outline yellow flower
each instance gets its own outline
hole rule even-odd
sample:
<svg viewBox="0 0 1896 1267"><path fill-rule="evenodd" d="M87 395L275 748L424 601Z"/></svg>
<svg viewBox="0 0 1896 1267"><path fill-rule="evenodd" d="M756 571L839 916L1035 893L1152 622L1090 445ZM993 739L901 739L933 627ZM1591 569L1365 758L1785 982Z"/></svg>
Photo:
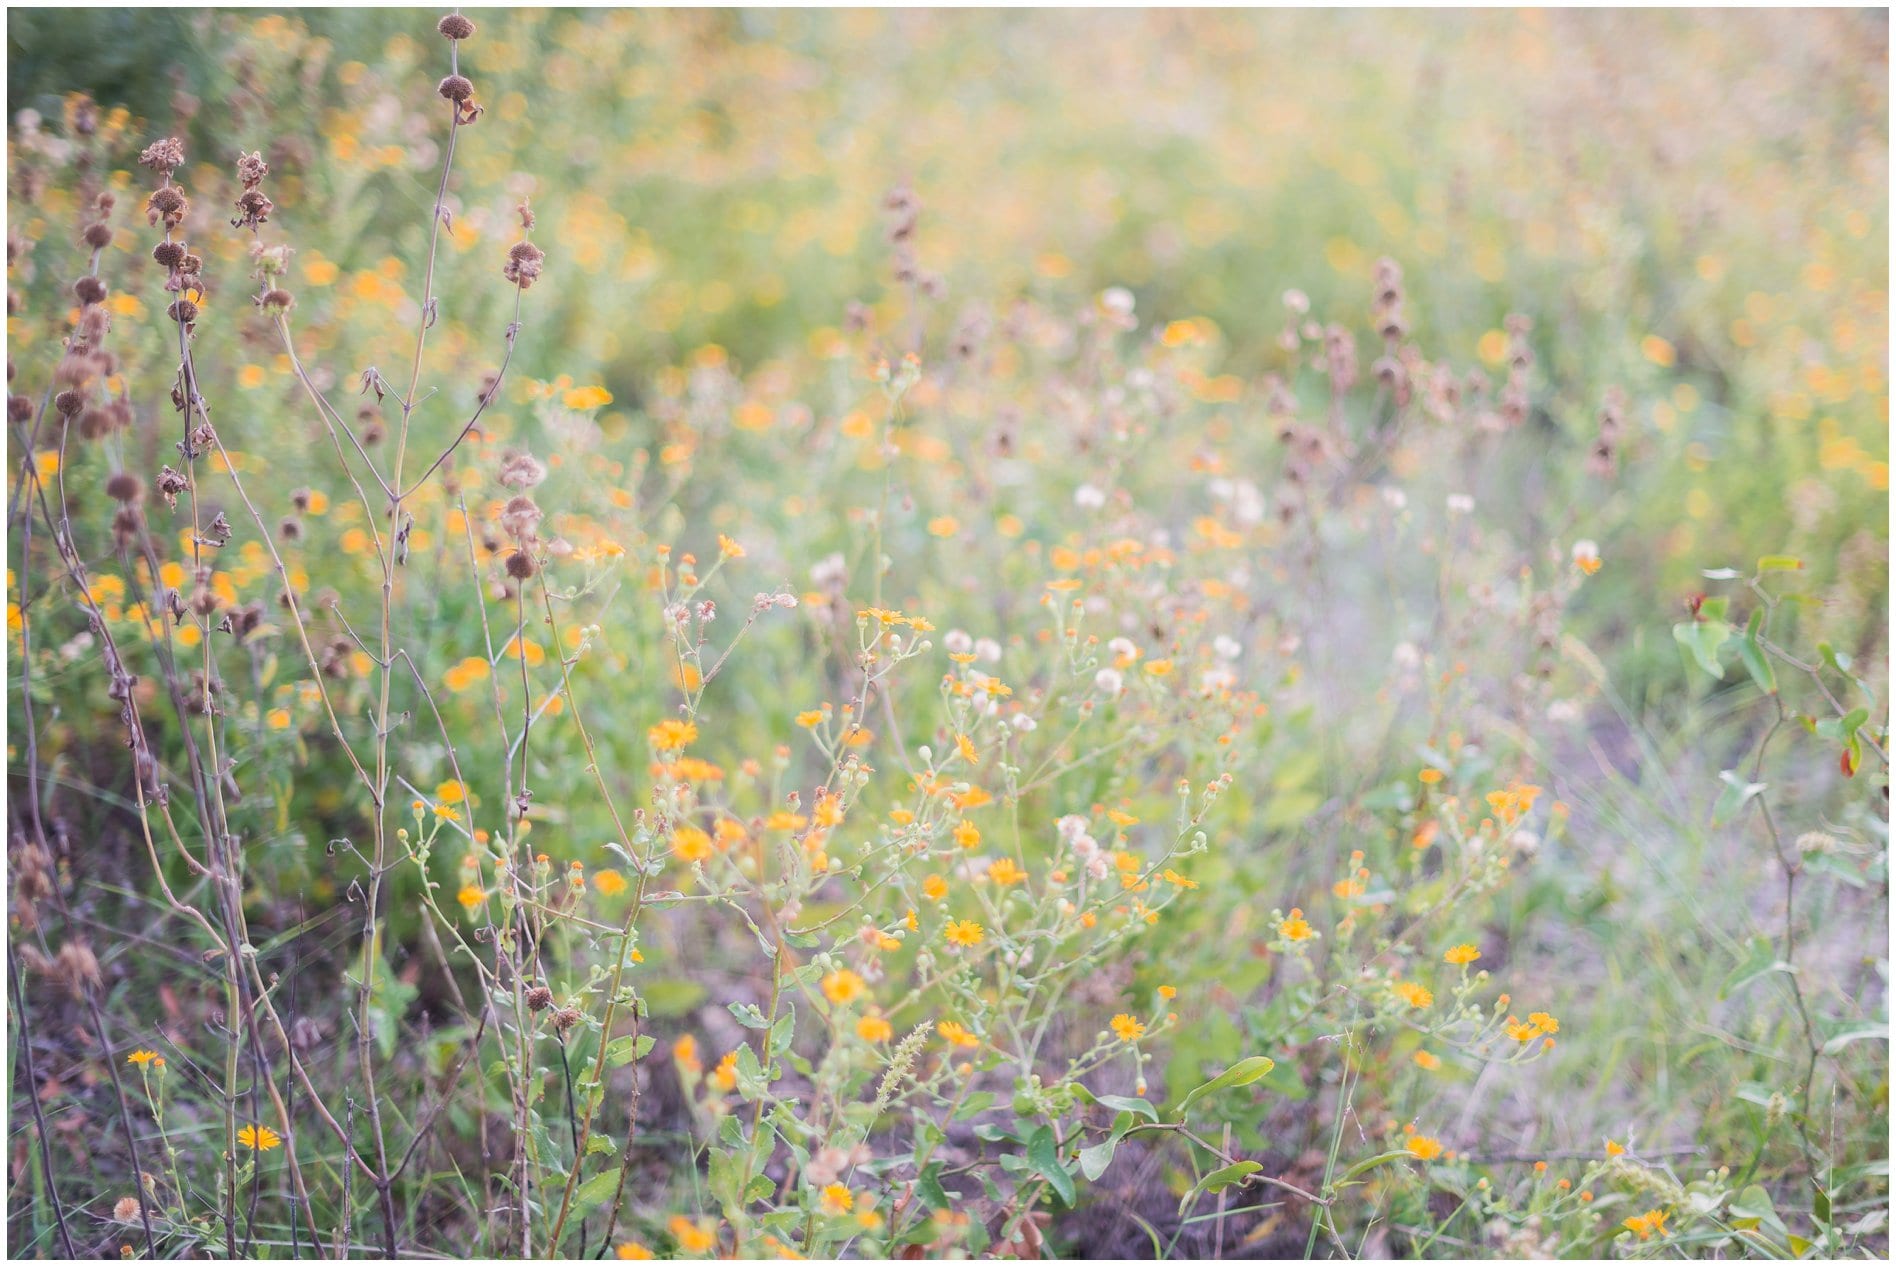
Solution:
<svg viewBox="0 0 1896 1267"><path fill-rule="evenodd" d="M1668 1216L1663 1210L1655 1208L1643 1214L1624 1219L1622 1225L1636 1234L1640 1240L1644 1241L1655 1235L1663 1236L1665 1232L1665 1222Z"/></svg>
<svg viewBox="0 0 1896 1267"><path fill-rule="evenodd" d="M866 988L863 978L852 970L840 969L825 975L821 981L821 988L825 996L833 1003L846 1006L862 995Z"/></svg>
<svg viewBox="0 0 1896 1267"><path fill-rule="evenodd" d="M1436 1139L1418 1134L1410 1136L1406 1144L1407 1150L1419 1160L1429 1161L1441 1156L1444 1151L1443 1145Z"/></svg>
<svg viewBox="0 0 1896 1267"><path fill-rule="evenodd" d="M969 821L963 818L954 830L954 840L961 847L968 850L972 850L978 847L982 838L979 829Z"/></svg>
<svg viewBox="0 0 1896 1267"><path fill-rule="evenodd" d="M713 857L714 851L710 835L694 825L685 824L677 827L674 832L674 849L678 857L687 863L698 863Z"/></svg>
<svg viewBox="0 0 1896 1267"><path fill-rule="evenodd" d="M239 1144L260 1152L276 1148L281 1145L281 1137L269 1127L258 1124L244 1126L236 1133Z"/></svg>
<svg viewBox="0 0 1896 1267"><path fill-rule="evenodd" d="M462 906L470 912L481 905L485 899L485 892L478 886L470 884L462 886L457 895L457 899Z"/></svg>
<svg viewBox="0 0 1896 1267"><path fill-rule="evenodd" d="M852 1210L854 1206L854 1196L844 1184L832 1183L823 1187L821 1191L821 1204L825 1213L832 1215L842 1215Z"/></svg>
<svg viewBox="0 0 1896 1267"><path fill-rule="evenodd" d="M1170 1000L1176 997L1177 993L1177 989L1170 985L1160 985L1158 988L1158 993L1162 999Z"/></svg>
<svg viewBox="0 0 1896 1267"><path fill-rule="evenodd" d="M951 1021L942 1021L937 1024L937 1032L953 1045L963 1047L978 1047L981 1041L972 1031L957 1022Z"/></svg>
<svg viewBox="0 0 1896 1267"><path fill-rule="evenodd" d="M1430 1006L1434 1000L1432 992L1419 984L1407 982L1397 982L1392 987L1393 992L1411 1007L1420 1009Z"/></svg>
<svg viewBox="0 0 1896 1267"><path fill-rule="evenodd" d="M1433 1071L1440 1068L1441 1062L1439 1057L1425 1050L1419 1050L1414 1053L1413 1060L1417 1066L1427 1071Z"/></svg>
<svg viewBox="0 0 1896 1267"><path fill-rule="evenodd" d="M857 1023L856 1030L859 1037L870 1043L885 1042L892 1038L893 1030L889 1021L878 1015L863 1016Z"/></svg>
<svg viewBox="0 0 1896 1267"><path fill-rule="evenodd" d="M964 734L958 733L955 738L956 746L959 753L964 760L971 765L979 764L978 752L970 739Z"/></svg>
<svg viewBox="0 0 1896 1267"><path fill-rule="evenodd" d="M822 722L824 715L821 710L812 709L799 712L795 718L795 723L799 726L805 728L813 728Z"/></svg>
<svg viewBox="0 0 1896 1267"><path fill-rule="evenodd" d="M1453 947L1444 954L1444 961L1452 965L1463 966L1471 963L1481 955L1479 950L1473 943L1465 943Z"/></svg>
<svg viewBox="0 0 1896 1267"><path fill-rule="evenodd" d="M628 883L617 870L602 870L594 876L594 887L603 896L614 896L626 890Z"/></svg>
<svg viewBox="0 0 1896 1267"><path fill-rule="evenodd" d="M612 402L614 396L602 386L583 386L567 390L562 397L562 402L567 408L582 412L597 408Z"/></svg>
<svg viewBox="0 0 1896 1267"><path fill-rule="evenodd" d="M437 802L446 805L452 805L460 803L465 797L465 789L458 780L450 779L439 784L436 789L435 798Z"/></svg>
<svg viewBox="0 0 1896 1267"><path fill-rule="evenodd" d="M985 934L983 927L977 922L963 919L949 922L944 930L944 936L951 945L963 947L971 947L979 944L984 940Z"/></svg>
<svg viewBox="0 0 1896 1267"><path fill-rule="evenodd" d="M1110 1024L1113 1031L1121 1041L1129 1043L1136 1041L1145 1033L1146 1028L1144 1024L1128 1014L1120 1013L1112 1018Z"/></svg>
<svg viewBox="0 0 1896 1267"><path fill-rule="evenodd" d="M650 1249L637 1242L626 1242L618 1246L615 1252L617 1258L623 1260L652 1260L655 1256Z"/></svg>
<svg viewBox="0 0 1896 1267"><path fill-rule="evenodd" d="M1027 873L1011 859L1003 858L991 863L987 870L987 875L996 885L1006 886L1022 882L1027 878Z"/></svg>
<svg viewBox="0 0 1896 1267"><path fill-rule="evenodd" d="M703 1253L714 1247L717 1241L716 1234L702 1223L694 1222L681 1215L672 1217L668 1224L668 1231L685 1253Z"/></svg>
<svg viewBox="0 0 1896 1267"><path fill-rule="evenodd" d="M1539 1028L1543 1032L1549 1034L1558 1033L1560 1027L1558 1019L1543 1011L1536 1011L1529 1014L1528 1021Z"/></svg>
<svg viewBox="0 0 1896 1267"><path fill-rule="evenodd" d="M159 1060L158 1053L149 1050L141 1049L133 1052L127 1058L128 1062L143 1066Z"/></svg>
<svg viewBox="0 0 1896 1267"><path fill-rule="evenodd" d="M1605 1142L1605 1154L1609 1159L1623 1155L1626 1151L1624 1146L1609 1138Z"/></svg>
<svg viewBox="0 0 1896 1267"><path fill-rule="evenodd" d="M739 543L727 535L719 534L718 542L721 553L730 558L745 558L746 551Z"/></svg>
<svg viewBox="0 0 1896 1267"><path fill-rule="evenodd" d="M694 723L685 720L669 719L648 728L648 740L653 748L663 751L673 751L681 749L697 739L698 732Z"/></svg>
<svg viewBox="0 0 1896 1267"><path fill-rule="evenodd" d="M1167 867L1162 873L1162 878L1180 889L1195 889L1199 887L1197 883Z"/></svg>
<svg viewBox="0 0 1896 1267"><path fill-rule="evenodd" d="M1277 933L1287 941L1298 942L1313 938L1315 933L1310 924L1306 921L1300 908L1292 908L1286 918L1277 925Z"/></svg>

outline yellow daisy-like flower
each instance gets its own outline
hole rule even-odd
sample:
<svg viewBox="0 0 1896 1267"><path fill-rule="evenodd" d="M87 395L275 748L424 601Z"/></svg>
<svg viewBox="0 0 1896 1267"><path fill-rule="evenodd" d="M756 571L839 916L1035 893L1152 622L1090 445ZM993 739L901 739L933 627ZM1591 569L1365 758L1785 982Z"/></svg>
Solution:
<svg viewBox="0 0 1896 1267"><path fill-rule="evenodd" d="M655 1258L654 1252L642 1244L635 1242L626 1242L616 1247L615 1256L620 1260L650 1260Z"/></svg>
<svg viewBox="0 0 1896 1267"><path fill-rule="evenodd" d="M857 1023L856 1030L859 1037L868 1042L876 1043L889 1041L893 1035L893 1028L889 1021L878 1015L863 1016Z"/></svg>
<svg viewBox="0 0 1896 1267"><path fill-rule="evenodd" d="M271 1128L258 1124L241 1127L236 1135L239 1144L259 1152L270 1150L280 1146L282 1142L281 1137Z"/></svg>
<svg viewBox="0 0 1896 1267"><path fill-rule="evenodd" d="M1433 1071L1439 1069L1441 1065L1441 1059L1432 1053L1425 1050L1419 1050L1414 1053L1413 1060L1418 1067L1426 1071Z"/></svg>
<svg viewBox="0 0 1896 1267"><path fill-rule="evenodd" d="M478 886L470 884L462 886L457 895L457 899L464 908L471 912L482 904L485 899L485 891Z"/></svg>
<svg viewBox="0 0 1896 1267"><path fill-rule="evenodd" d="M668 1230L682 1251L689 1253L703 1253L713 1248L717 1242L716 1232L701 1223L696 1223L681 1215L672 1217L668 1224Z"/></svg>
<svg viewBox="0 0 1896 1267"><path fill-rule="evenodd" d="M977 922L963 919L949 922L944 929L944 936L951 945L963 947L971 947L979 944L984 940L985 932L982 926Z"/></svg>
<svg viewBox="0 0 1896 1267"><path fill-rule="evenodd" d="M1445 1150L1442 1144L1434 1138L1417 1134L1410 1136L1406 1144L1407 1151L1420 1160L1427 1161L1433 1160L1441 1156Z"/></svg>
<svg viewBox="0 0 1896 1267"><path fill-rule="evenodd" d="M156 1052L142 1049L132 1052L127 1059L129 1063L145 1066L155 1061L161 1063L161 1059Z"/></svg>
<svg viewBox="0 0 1896 1267"><path fill-rule="evenodd" d="M1392 987L1393 992L1411 1007L1420 1009L1430 1006L1434 1000L1432 992L1419 984L1407 982L1397 982Z"/></svg>
<svg viewBox="0 0 1896 1267"><path fill-rule="evenodd" d="M698 731L694 723L685 720L669 719L648 728L648 740L652 747L661 751L675 751L681 749L697 739Z"/></svg>
<svg viewBox="0 0 1896 1267"><path fill-rule="evenodd" d="M603 870L594 875L594 887L603 896L611 897L625 891L628 886L628 882L621 873L615 870Z"/></svg>
<svg viewBox="0 0 1896 1267"><path fill-rule="evenodd" d="M1003 858L991 863L987 870L987 875L994 883L1003 887L1023 882L1027 879L1027 873L1011 859Z"/></svg>
<svg viewBox="0 0 1896 1267"><path fill-rule="evenodd" d="M849 1213L854 1208L854 1197L850 1190L842 1183L830 1183L821 1189L821 1204L825 1213L832 1215L839 1215Z"/></svg>
<svg viewBox="0 0 1896 1267"><path fill-rule="evenodd" d="M1286 918L1277 925L1277 931L1280 937L1293 942L1308 940L1315 936L1314 930L1304 917L1300 908L1292 908Z"/></svg>
<svg viewBox="0 0 1896 1267"><path fill-rule="evenodd" d="M980 1043L979 1037L966 1027L954 1021L942 1021L937 1024L937 1032L952 1045L962 1047L978 1047Z"/></svg>
<svg viewBox="0 0 1896 1267"><path fill-rule="evenodd" d="M833 1004L846 1005L858 998L865 992L866 984L860 975L848 969L839 969L828 974L822 978L821 985L822 992Z"/></svg>
<svg viewBox="0 0 1896 1267"><path fill-rule="evenodd" d="M1447 951L1444 956L1444 961L1452 965L1461 966L1471 963L1480 956L1480 950L1473 943L1465 943L1456 946Z"/></svg>
<svg viewBox="0 0 1896 1267"><path fill-rule="evenodd" d="M1146 1028L1143 1023L1128 1014L1120 1013L1112 1018L1110 1024L1113 1031L1120 1040L1129 1043L1135 1041L1145 1034Z"/></svg>

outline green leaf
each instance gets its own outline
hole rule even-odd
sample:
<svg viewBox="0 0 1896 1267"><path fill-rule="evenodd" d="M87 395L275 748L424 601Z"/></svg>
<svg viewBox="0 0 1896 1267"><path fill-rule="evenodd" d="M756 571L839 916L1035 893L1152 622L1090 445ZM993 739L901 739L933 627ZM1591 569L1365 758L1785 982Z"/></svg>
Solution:
<svg viewBox="0 0 1896 1267"><path fill-rule="evenodd" d="M1714 678L1722 680L1725 672L1719 658L1719 650L1733 633L1732 626L1722 620L1707 619L1676 624L1673 631L1675 639L1693 655L1699 665Z"/></svg>
<svg viewBox="0 0 1896 1267"><path fill-rule="evenodd" d="M916 1184L916 1195L933 1211L945 1211L952 1208L951 1198L942 1187L939 1179L940 1163L931 1163L918 1177Z"/></svg>
<svg viewBox="0 0 1896 1267"><path fill-rule="evenodd" d="M1109 1168L1121 1136L1116 1132L1103 1142L1082 1149L1078 1156L1078 1162L1081 1173L1089 1182L1097 1180Z"/></svg>
<svg viewBox="0 0 1896 1267"><path fill-rule="evenodd" d="M1239 1061L1217 1076L1189 1092L1180 1103L1178 1108L1181 1115L1195 1102L1205 1096L1227 1089L1246 1085L1264 1077L1275 1067L1275 1062L1264 1056L1254 1056Z"/></svg>
<svg viewBox="0 0 1896 1267"><path fill-rule="evenodd" d="M1822 1049L1823 1055L1834 1055L1854 1042L1868 1040L1881 1040L1886 1042L1888 1038L1888 1026L1885 1022L1852 1025L1840 1031L1826 1041Z"/></svg>
<svg viewBox="0 0 1896 1267"><path fill-rule="evenodd" d="M1748 942L1745 956L1720 987L1717 997L1722 1001L1752 982L1773 972L1795 972L1794 966L1778 957L1774 943L1763 936L1754 936Z"/></svg>
<svg viewBox="0 0 1896 1267"><path fill-rule="evenodd" d="M625 1035L612 1040L607 1046L605 1055L607 1066L616 1068L642 1058L651 1051L655 1044L655 1037L648 1035Z"/></svg>
<svg viewBox="0 0 1896 1267"><path fill-rule="evenodd" d="M576 1212L588 1210L611 1199L618 1187L619 1173L618 1169L606 1169L581 1184L574 1193L573 1204Z"/></svg>
<svg viewBox="0 0 1896 1267"><path fill-rule="evenodd" d="M1764 612L1762 608L1755 611L1739 644L1739 653L1742 662L1756 684L1768 694L1776 694L1778 689L1774 668L1762 648L1759 638Z"/></svg>
<svg viewBox="0 0 1896 1267"><path fill-rule="evenodd" d="M1748 802L1766 789L1768 785L1763 783L1752 783L1745 780L1734 770L1721 771L1720 777L1725 786L1714 805L1712 816L1714 824L1728 823Z"/></svg>
<svg viewBox="0 0 1896 1267"><path fill-rule="evenodd" d="M1229 1165L1212 1172L1201 1179L1181 1198L1177 1212L1182 1216L1187 1208L1201 1192L1215 1194L1245 1181L1251 1175L1263 1169L1260 1162L1246 1160Z"/></svg>
<svg viewBox="0 0 1896 1267"><path fill-rule="evenodd" d="M1034 1172L1044 1179L1067 1207L1072 1209L1077 1197L1077 1190L1072 1177L1060 1162L1057 1143L1052 1126L1041 1126L1028 1141L1027 1162Z"/></svg>
<svg viewBox="0 0 1896 1267"><path fill-rule="evenodd" d="M729 1010L739 1023L749 1029L762 1030L769 1028L769 1024L760 1009L753 1004L734 1002L727 1005Z"/></svg>
<svg viewBox="0 0 1896 1267"><path fill-rule="evenodd" d="M1336 1186L1340 1186L1361 1174L1378 1166L1402 1159L1411 1159L1415 1156L1407 1148L1379 1154L1355 1163L1343 1172L1336 1182Z"/></svg>
<svg viewBox="0 0 1896 1267"><path fill-rule="evenodd" d="M1120 1112L1130 1112L1154 1122L1160 1121L1157 1109L1145 1099L1110 1095L1098 1095L1081 1085L1075 1088L1093 1102Z"/></svg>

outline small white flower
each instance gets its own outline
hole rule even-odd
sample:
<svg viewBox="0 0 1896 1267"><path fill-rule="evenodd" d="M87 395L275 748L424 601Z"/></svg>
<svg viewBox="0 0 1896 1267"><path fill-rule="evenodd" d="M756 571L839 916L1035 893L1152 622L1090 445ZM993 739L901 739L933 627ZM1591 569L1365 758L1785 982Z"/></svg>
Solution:
<svg viewBox="0 0 1896 1267"><path fill-rule="evenodd" d="M1219 635L1214 640L1213 644L1215 652L1222 658L1228 660L1234 660L1242 654L1242 647L1236 640L1227 635Z"/></svg>
<svg viewBox="0 0 1896 1267"><path fill-rule="evenodd" d="M1117 696L1123 688L1123 677L1117 670L1110 668L1103 668L1095 674L1095 685L1098 690L1108 695Z"/></svg>
<svg viewBox="0 0 1896 1267"><path fill-rule="evenodd" d="M1074 493L1074 503L1082 509L1095 510L1104 506L1106 501L1106 494L1098 488L1090 484L1083 484Z"/></svg>
<svg viewBox="0 0 1896 1267"><path fill-rule="evenodd" d="M966 654L973 650L974 642L971 635L960 629L952 629L945 634L943 640L945 648L951 653L958 654Z"/></svg>
<svg viewBox="0 0 1896 1267"><path fill-rule="evenodd" d="M1472 497L1466 494L1450 494L1447 499L1447 510L1452 515L1473 513L1474 501Z"/></svg>
<svg viewBox="0 0 1896 1267"><path fill-rule="evenodd" d="M986 638L980 638L974 644L973 649L978 658L990 663L998 663L1002 657L1002 649L999 643L992 639Z"/></svg>

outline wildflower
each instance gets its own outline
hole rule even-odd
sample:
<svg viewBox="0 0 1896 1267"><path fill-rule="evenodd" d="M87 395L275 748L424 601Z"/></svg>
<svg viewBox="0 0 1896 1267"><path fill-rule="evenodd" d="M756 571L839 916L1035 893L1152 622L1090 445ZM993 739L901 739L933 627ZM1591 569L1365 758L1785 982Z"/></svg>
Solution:
<svg viewBox="0 0 1896 1267"><path fill-rule="evenodd" d="M711 838L703 829L687 824L678 826L674 833L674 849L677 856L686 863L699 863L710 859L714 854Z"/></svg>
<svg viewBox="0 0 1896 1267"><path fill-rule="evenodd" d="M483 889L476 885L470 884L462 886L457 895L457 900L467 910L471 912L481 905L485 899L485 894Z"/></svg>
<svg viewBox="0 0 1896 1267"><path fill-rule="evenodd" d="M259 1152L267 1151L282 1145L281 1137L271 1128L258 1124L241 1127L237 1133L238 1143Z"/></svg>
<svg viewBox="0 0 1896 1267"><path fill-rule="evenodd" d="M1162 879L1181 889L1195 889L1199 887L1196 881L1190 879L1167 867L1162 873Z"/></svg>
<svg viewBox="0 0 1896 1267"><path fill-rule="evenodd" d="M1641 1241L1647 1240L1656 1235L1664 1236L1665 1232L1665 1222L1668 1216L1663 1210L1655 1208L1648 1211L1643 1214L1629 1217L1622 1221L1623 1226L1636 1234Z"/></svg>
<svg viewBox="0 0 1896 1267"><path fill-rule="evenodd" d="M1465 943L1453 947L1444 954L1444 961L1452 965L1463 966L1471 963L1481 955L1479 950L1473 943Z"/></svg>
<svg viewBox="0 0 1896 1267"><path fill-rule="evenodd" d="M594 878L595 889L603 896L613 897L627 889L628 883L621 873L615 870L602 870Z"/></svg>
<svg viewBox="0 0 1896 1267"><path fill-rule="evenodd" d="M701 1223L692 1221L681 1215L672 1218L666 1227L682 1251L689 1253L704 1253L715 1246L717 1238L714 1232L708 1229Z"/></svg>
<svg viewBox="0 0 1896 1267"><path fill-rule="evenodd" d="M979 757L978 752L971 740L964 734L958 733L955 738L957 750L964 761L971 765L979 764Z"/></svg>
<svg viewBox="0 0 1896 1267"><path fill-rule="evenodd" d="M1596 543L1590 540L1582 540L1575 543L1572 549L1572 562L1584 575L1591 576L1598 572L1603 563Z"/></svg>
<svg viewBox="0 0 1896 1267"><path fill-rule="evenodd" d="M893 1034L892 1024L880 1015L867 1015L857 1021L856 1031L859 1037L868 1042L875 1043L890 1041Z"/></svg>
<svg viewBox="0 0 1896 1267"><path fill-rule="evenodd" d="M1006 886L1022 882L1027 878L1027 873L1011 859L1003 858L991 864L987 870L988 877L997 885Z"/></svg>
<svg viewBox="0 0 1896 1267"><path fill-rule="evenodd" d="M1161 998L1168 1001L1176 997L1177 993L1177 989L1170 985L1160 985L1158 988L1158 993Z"/></svg>
<svg viewBox="0 0 1896 1267"><path fill-rule="evenodd" d="M133 1223L138 1222L142 1219L143 1208L139 1200L135 1197L128 1196L120 1199L115 1203L113 1210L113 1218L117 1221L125 1223Z"/></svg>
<svg viewBox="0 0 1896 1267"><path fill-rule="evenodd" d="M1529 1013L1528 1021L1539 1028L1543 1032L1549 1034L1558 1033L1560 1028L1558 1019L1543 1011Z"/></svg>
<svg viewBox="0 0 1896 1267"><path fill-rule="evenodd" d="M1432 1053L1425 1050L1419 1050L1414 1053L1413 1060L1416 1065L1426 1071L1433 1071L1439 1069L1441 1064L1440 1058Z"/></svg>
<svg viewBox="0 0 1896 1267"><path fill-rule="evenodd" d="M160 1059L157 1053L149 1050L141 1049L133 1052L127 1057L128 1062L142 1066L147 1065Z"/></svg>
<svg viewBox="0 0 1896 1267"><path fill-rule="evenodd" d="M1120 1012L1112 1018L1110 1024L1115 1035L1123 1042L1131 1043L1142 1037L1146 1030L1144 1024L1128 1014Z"/></svg>
<svg viewBox="0 0 1896 1267"><path fill-rule="evenodd" d="M813 728L822 722L824 715L820 710L813 709L800 712L795 716L795 724L806 729Z"/></svg>
<svg viewBox="0 0 1896 1267"><path fill-rule="evenodd" d="M1406 1143L1407 1151L1420 1160L1431 1161L1441 1156L1445 1150L1440 1141L1431 1137L1417 1134L1410 1136Z"/></svg>
<svg viewBox="0 0 1896 1267"><path fill-rule="evenodd" d="M1627 1151L1624 1146L1609 1138L1605 1142L1605 1156L1610 1159L1622 1155Z"/></svg>
<svg viewBox="0 0 1896 1267"><path fill-rule="evenodd" d="M1432 992L1419 984L1407 982L1396 982L1392 987L1393 992L1409 1006L1420 1009L1430 1006L1434 1000Z"/></svg>
<svg viewBox="0 0 1896 1267"><path fill-rule="evenodd" d="M830 1183L821 1189L821 1204L824 1212L831 1215L840 1215L850 1212L854 1206L854 1197L848 1188L840 1183Z"/></svg>
<svg viewBox="0 0 1896 1267"><path fill-rule="evenodd" d="M923 894L928 899L937 901L946 896L948 888L947 883L940 875L932 874L925 878L922 888Z"/></svg>
<svg viewBox="0 0 1896 1267"><path fill-rule="evenodd" d="M833 1003L846 1006L862 995L866 988L863 978L852 970L839 969L824 976L821 981L821 988L825 996Z"/></svg>
<svg viewBox="0 0 1896 1267"><path fill-rule="evenodd" d="M669 719L648 728L648 740L653 748L666 752L680 750L697 739L699 733L694 723L685 720Z"/></svg>
<svg viewBox="0 0 1896 1267"><path fill-rule="evenodd" d="M718 1091L729 1092L736 1087L736 1073L737 1053L733 1051L725 1054L710 1076L710 1082Z"/></svg>
<svg viewBox="0 0 1896 1267"><path fill-rule="evenodd" d="M962 947L972 947L984 941L985 931L978 922L963 919L949 922L944 931L945 938L952 945Z"/></svg>
<svg viewBox="0 0 1896 1267"><path fill-rule="evenodd" d="M464 40L472 36L476 28L472 21L459 13L451 13L442 17L437 24L437 29L440 34L452 41ZM626 1247L622 1245L620 1257L629 1257L623 1251ZM649 1252L643 1256L650 1257Z"/></svg>
<svg viewBox="0 0 1896 1267"><path fill-rule="evenodd" d="M958 823L953 833L955 842L964 849L972 850L978 847L982 838L979 829L970 821L963 819Z"/></svg>
<svg viewBox="0 0 1896 1267"><path fill-rule="evenodd" d="M978 1047L981 1041L972 1031L957 1022L951 1021L942 1021L937 1024L937 1032L952 1045L962 1047Z"/></svg>
<svg viewBox="0 0 1896 1267"><path fill-rule="evenodd" d="M1316 935L1310 924L1306 921L1300 908L1292 908L1287 917L1277 925L1277 933L1284 939L1293 942L1299 942L1311 939Z"/></svg>
<svg viewBox="0 0 1896 1267"><path fill-rule="evenodd" d="M655 1257L652 1251L644 1245L637 1242L628 1242L620 1244L616 1249L615 1255L619 1260L649 1260Z"/></svg>

